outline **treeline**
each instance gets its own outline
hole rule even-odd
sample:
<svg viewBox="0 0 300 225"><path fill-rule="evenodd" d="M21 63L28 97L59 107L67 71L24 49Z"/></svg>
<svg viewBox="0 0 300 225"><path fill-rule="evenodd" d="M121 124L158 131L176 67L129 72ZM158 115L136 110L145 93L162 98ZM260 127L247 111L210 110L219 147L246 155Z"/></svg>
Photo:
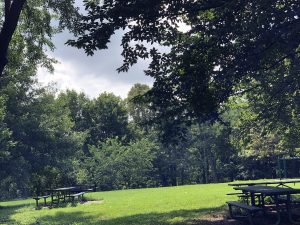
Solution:
<svg viewBox="0 0 300 225"><path fill-rule="evenodd" d="M276 133L261 126L246 99L242 98L233 98L220 109L220 116L218 120L207 122L196 122L185 115L171 114L175 110L167 106L162 108L154 106L148 94L150 90L149 86L138 84L134 85L125 100L110 93L102 93L97 98L91 99L84 94L71 90L58 94L50 88L34 88L35 81L30 78L21 80L6 76L6 85L1 90L0 132L1 136L0 142L1 178L0 182L1 198L12 198L31 195L51 187L86 184L85 185L97 186L98 190L113 190L118 189L152 187L230 181L238 179L276 178L277 156L288 149L290 154L296 154L294 144L289 142L289 133Z"/></svg>
<svg viewBox="0 0 300 225"><path fill-rule="evenodd" d="M88 17L80 16L72 0L60 2L42 1L15 2L21 7L25 3L23 11L11 11L20 15L17 27L10 42L8 51L2 49L0 81L0 199L30 196L47 188L82 184L96 186L100 190L164 186L229 181L236 179L274 178L277 174L277 158L284 156L300 156L300 104L299 97L300 69L298 31L291 25L299 20L298 4L288 3L279 5L272 0L269 4L245 1L233 8L225 1L218 7L205 1L170 1L168 5L163 1L147 1L146 8L161 9L156 13L151 15L140 6L139 1L132 1L128 15L122 3L97 5L95 1L85 1ZM56 48L51 40L54 34L66 28L77 35L79 40L67 42L75 47L82 48L90 55L97 49L106 49L111 35L121 28L126 30L122 42L124 61L118 71L126 71L141 58L151 58L151 62L145 74L154 78L153 88L139 84L135 85L124 100L110 93L104 93L93 99L71 90L59 94L51 87L40 87L35 78L39 66L52 71L56 60L49 57L46 51ZM147 50L143 43L131 47L132 42L155 43L170 47L170 53L161 53L155 48ZM182 12L188 13L182 20L192 28L189 32L183 33L176 29ZM3 12L10 7L9 0L0 12L0 28L4 27L4 21L12 19ZM99 22L89 23L99 19L99 8L104 19ZM132 23L132 18L139 18L142 23ZM7 36L8 32L0 31L1 35Z"/></svg>

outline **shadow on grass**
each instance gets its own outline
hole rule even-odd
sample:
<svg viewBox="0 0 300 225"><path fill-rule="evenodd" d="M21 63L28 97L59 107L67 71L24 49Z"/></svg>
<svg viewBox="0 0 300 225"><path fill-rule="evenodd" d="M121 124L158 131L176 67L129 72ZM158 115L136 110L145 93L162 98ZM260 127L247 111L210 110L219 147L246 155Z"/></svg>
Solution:
<svg viewBox="0 0 300 225"><path fill-rule="evenodd" d="M43 209L46 208L50 209L55 208L61 208L76 207L80 204L82 204L82 202L65 203L61 202L58 206L57 204L51 205L48 201L47 205L42 204L44 203L39 204L39 206L37 209L35 202L26 202L28 203L20 202L17 203L11 202L13 204L7 205L1 205L1 202L0 205L0 225L6 224L9 225L19 225L20 223L11 218L14 214L19 213L24 210L24 211L28 212L28 210L31 211L35 212L35 210L38 216L39 212L38 211ZM66 219L67 222L69 218L65 218L64 215L57 214L58 218L62 218ZM46 219L42 219L43 222L47 222L44 224L51 224L53 223L48 223ZM38 221L34 223L32 224L40 224ZM65 224L69 224L68 222Z"/></svg>
<svg viewBox="0 0 300 225"><path fill-rule="evenodd" d="M224 206L219 208L202 209L188 210L179 210L163 213L151 213L131 215L122 217L114 218L107 218L99 213L96 213L92 215L90 213L80 212L59 212L52 216L47 215L39 218L35 223L29 224L32 225L75 225L143 225L209 225L240 225L241 223L231 220L224 219L221 215L222 210L223 212Z"/></svg>
<svg viewBox="0 0 300 225"><path fill-rule="evenodd" d="M31 207L32 209L34 208L34 204L32 203L16 203L16 204L4 206L2 205L0 205L0 224L15 224L15 222L10 219L12 218L9 218L19 210L26 207Z"/></svg>

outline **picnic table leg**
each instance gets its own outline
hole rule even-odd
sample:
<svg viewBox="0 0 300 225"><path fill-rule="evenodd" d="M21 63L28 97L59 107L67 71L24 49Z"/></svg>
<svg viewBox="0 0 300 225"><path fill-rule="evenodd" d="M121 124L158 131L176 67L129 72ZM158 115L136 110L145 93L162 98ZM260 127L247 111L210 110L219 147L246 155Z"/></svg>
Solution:
<svg viewBox="0 0 300 225"><path fill-rule="evenodd" d="M263 195L261 195L261 203L263 210L263 214L265 217L266 213L265 200L265 196Z"/></svg>
<svg viewBox="0 0 300 225"><path fill-rule="evenodd" d="M233 206L229 204L228 207L229 205L229 211L230 217L234 219L235 218L233 214L232 207Z"/></svg>
<svg viewBox="0 0 300 225"><path fill-rule="evenodd" d="M279 206L278 196L276 194L274 197L275 205L275 209L277 218L274 224L271 225L279 225L281 222L281 216ZM266 216L266 212L265 201L265 195L262 194L260 197L260 202L263 208L263 215Z"/></svg>
<svg viewBox="0 0 300 225"><path fill-rule="evenodd" d="M71 196L72 205L73 203L74 205L75 197L76 196Z"/></svg>
<svg viewBox="0 0 300 225"><path fill-rule="evenodd" d="M253 214L249 213L248 218L248 219L250 223L250 225L254 225L252 215Z"/></svg>
<svg viewBox="0 0 300 225"><path fill-rule="evenodd" d="M51 207L53 204L53 199L54 201L53 194L53 193L51 193Z"/></svg>
<svg viewBox="0 0 300 225"><path fill-rule="evenodd" d="M290 194L287 194L286 208L287 210L289 221L294 224L300 224L300 222L298 221L293 220L292 216L292 212L290 204L291 204L291 198Z"/></svg>
<svg viewBox="0 0 300 225"><path fill-rule="evenodd" d="M274 197L275 203L275 207L277 214L277 220L274 225L279 225L281 221L281 218L279 206L278 196L276 194Z"/></svg>
<svg viewBox="0 0 300 225"><path fill-rule="evenodd" d="M38 199L34 199L36 200L36 209L38 209Z"/></svg>
<svg viewBox="0 0 300 225"><path fill-rule="evenodd" d="M255 197L254 193L250 193L251 201L251 205L254 206L255 206Z"/></svg>

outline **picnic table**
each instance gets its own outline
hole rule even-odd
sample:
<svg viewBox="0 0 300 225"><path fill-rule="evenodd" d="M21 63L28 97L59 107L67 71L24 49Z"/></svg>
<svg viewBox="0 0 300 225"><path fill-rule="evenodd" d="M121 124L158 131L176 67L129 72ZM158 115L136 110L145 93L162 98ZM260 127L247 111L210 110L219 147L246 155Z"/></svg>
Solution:
<svg viewBox="0 0 300 225"><path fill-rule="evenodd" d="M60 200L63 200L64 203L66 201L66 197L70 196L72 192L75 188L76 187L63 187L61 188L51 189L47 189L48 192L52 194L50 194L51 196L51 202L52 204L55 203L59 204Z"/></svg>
<svg viewBox="0 0 300 225"><path fill-rule="evenodd" d="M47 194L42 196L37 196L33 198L36 200L36 208L38 208L38 203L40 199L44 199L44 204L46 207L47 203L46 199L50 197L51 199L51 207L53 204L57 204L58 205L62 200L62 202L66 202L67 197L73 204L75 200L75 197L78 197L78 201L80 199L82 200L85 193L84 191L80 191L82 190L77 188L79 187L63 187L59 188L51 189L46 189Z"/></svg>
<svg viewBox="0 0 300 225"><path fill-rule="evenodd" d="M277 218L276 224L279 224L281 220L281 211L279 205L283 203L288 214L288 219L289 217L290 222L295 223L295 222L292 218L291 205L292 201L291 200L291 195L294 194L300 194L300 189L286 188L279 187L265 186L248 186L246 187L237 187L234 189L243 191L245 194L245 192L250 194L251 201L251 205L255 206L256 204L255 198L255 194L259 194L260 198L259 199L258 205L264 208L266 207L265 201L265 197L270 196L274 201L275 209L277 213ZM284 201L281 200L284 199ZM282 198L279 197L284 197Z"/></svg>
<svg viewBox="0 0 300 225"><path fill-rule="evenodd" d="M265 186L254 185L250 186L243 186L235 187L234 190L239 190L246 194L250 195L251 203L247 206L240 203L228 202L230 210L230 214L232 214L231 207L233 206L246 209L250 213L248 213L251 225L252 224L251 215L252 211L259 211L260 208L265 214L268 205L266 203L264 198L269 197L274 201L273 205L277 215L277 219L275 223L276 225L280 224L281 220L281 212L286 210L288 218L291 223L297 223L292 217L292 213L291 211L293 202L291 196L293 194L300 194L300 189L288 188L269 186ZM285 207L279 207L283 205ZM255 199L258 198L258 201Z"/></svg>
<svg viewBox="0 0 300 225"><path fill-rule="evenodd" d="M235 183L231 183L227 185L230 186L235 186L237 187L242 186L246 186L263 185L276 185L277 183L277 186L285 186L287 187L286 183L287 184L294 183L295 186L295 184L300 182L300 179L293 179L291 180L284 180L270 181L254 182L247 182Z"/></svg>

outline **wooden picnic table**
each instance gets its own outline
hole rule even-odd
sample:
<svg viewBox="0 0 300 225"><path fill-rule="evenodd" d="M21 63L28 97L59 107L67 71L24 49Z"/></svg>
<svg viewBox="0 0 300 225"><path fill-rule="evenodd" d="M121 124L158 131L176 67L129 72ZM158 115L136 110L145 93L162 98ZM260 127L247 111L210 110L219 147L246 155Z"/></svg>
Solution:
<svg viewBox="0 0 300 225"><path fill-rule="evenodd" d="M84 186L77 186L75 187L64 187L52 189L47 189L44 191L48 193L47 194L39 196L34 196L33 198L36 202L36 209L40 208L39 207L39 200L43 199L44 201L44 205L47 206L47 202L46 200L47 198L51 198L51 206L53 206L53 204L57 204L57 205L61 202L59 201L66 202L66 198L68 198L70 202L74 203L76 196L78 199L78 200L82 201L84 200L83 196L86 192L87 191L92 191L95 189L88 188Z"/></svg>
<svg viewBox="0 0 300 225"><path fill-rule="evenodd" d="M72 190L74 190L77 188L75 187L61 187L63 188L49 189L45 190L49 192L50 192L51 196L51 203L54 204L52 203L57 203L57 204L61 201L59 200L63 200L64 203L66 201L66 197L70 196L72 192Z"/></svg>
<svg viewBox="0 0 300 225"><path fill-rule="evenodd" d="M284 180L272 181L256 182L249 182L233 183L229 183L228 186L233 186L237 187L242 186L247 186L264 185L271 185L284 186L288 187L287 186L286 184L293 183L295 184L300 182L300 179L295 179L291 180Z"/></svg>
<svg viewBox="0 0 300 225"><path fill-rule="evenodd" d="M281 220L281 209L279 206L281 203L285 204L285 208L287 212L289 221L292 223L297 223L297 222L293 220L292 215L291 208L292 210L291 203L291 195L294 194L300 194L300 189L286 188L279 187L265 186L258 186L254 185L256 186L245 186L237 187L233 188L236 190L240 190L244 193L248 193L250 195L251 201L251 205L254 206L258 206L262 207L264 211L266 210L265 197L269 196L274 200L274 204L277 215L276 225L280 224ZM280 201L279 197L283 197L282 196L286 197L284 202ZM255 198L258 194L259 198L258 204L256 204Z"/></svg>

